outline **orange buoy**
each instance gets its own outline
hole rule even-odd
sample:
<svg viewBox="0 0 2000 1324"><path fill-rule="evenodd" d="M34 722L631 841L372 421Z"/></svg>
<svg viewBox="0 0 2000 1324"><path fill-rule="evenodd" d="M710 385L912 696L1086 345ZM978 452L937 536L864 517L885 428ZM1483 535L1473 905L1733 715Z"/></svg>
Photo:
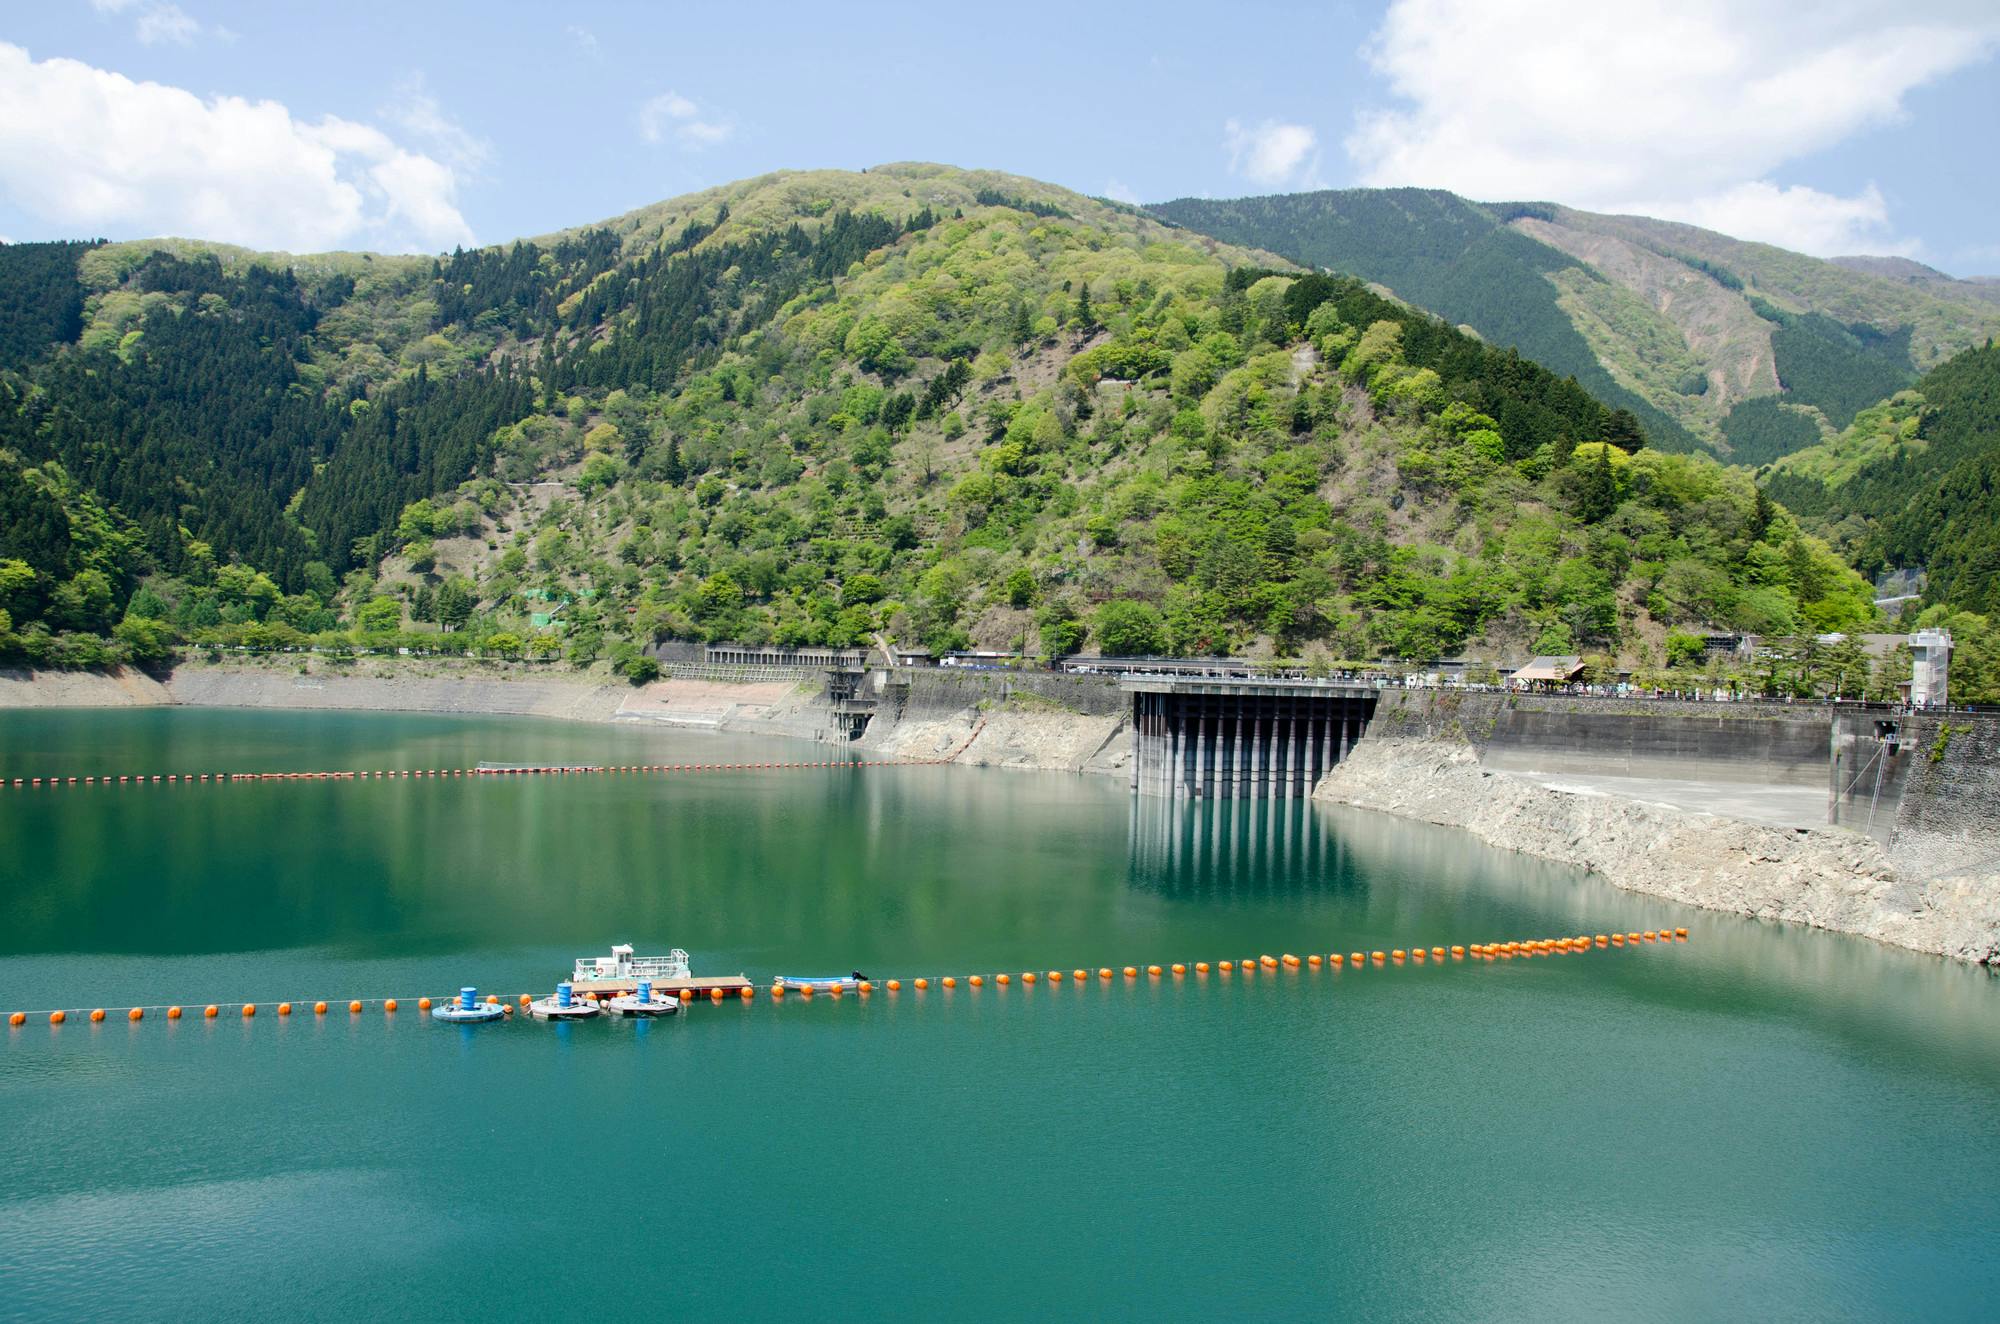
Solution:
<svg viewBox="0 0 2000 1324"><path fill-rule="evenodd" d="M1208 962L1203 961L1196 963L1196 971L1198 975L1205 975L1209 973L1210 967Z"/></svg>
<svg viewBox="0 0 2000 1324"><path fill-rule="evenodd" d="M1392 949L1391 955L1393 960L1398 961L1403 961L1406 957L1406 951L1403 949Z"/></svg>
<svg viewBox="0 0 2000 1324"><path fill-rule="evenodd" d="M1010 976L1004 973L999 973L995 978L996 984L1004 986L1010 983Z"/></svg>
<svg viewBox="0 0 2000 1324"><path fill-rule="evenodd" d="M1218 968L1221 973L1227 974L1233 972L1233 963L1228 960L1223 960L1218 963Z"/></svg>
<svg viewBox="0 0 2000 1324"><path fill-rule="evenodd" d="M395 998L385 999L384 1006L384 1013L395 1013L398 1009L398 1003Z"/></svg>
<svg viewBox="0 0 2000 1324"><path fill-rule="evenodd" d="M216 1018L219 1013L218 1005L210 1004L204 1008L204 1017L210 1019Z"/></svg>
<svg viewBox="0 0 2000 1324"><path fill-rule="evenodd" d="M1454 959L1462 959L1466 954L1466 948L1462 945L1455 945L1451 947L1451 954Z"/></svg>
<svg viewBox="0 0 2000 1324"><path fill-rule="evenodd" d="M1440 945L1431 949L1431 957L1435 960L1443 960L1446 955L1446 949Z"/></svg>
<svg viewBox="0 0 2000 1324"><path fill-rule="evenodd" d="M358 1013L362 1011L364 1005L358 1000L354 1000L349 1003L349 1008L350 1013Z"/></svg>
<svg viewBox="0 0 2000 1324"><path fill-rule="evenodd" d="M1129 965L1123 968L1123 973L1126 978L1135 978L1138 972L1136 967Z"/></svg>
<svg viewBox="0 0 2000 1324"><path fill-rule="evenodd" d="M1186 973L1186 966L1182 963L1174 963L1171 968L1174 975L1181 976Z"/></svg>
<svg viewBox="0 0 2000 1324"><path fill-rule="evenodd" d="M1624 934L1612 934L1610 940L1612 945L1620 947L1624 947L1626 939Z"/></svg>
<svg viewBox="0 0 2000 1324"><path fill-rule="evenodd" d="M942 983L945 988L955 988L957 984L956 977L948 976L943 978Z"/></svg>
<svg viewBox="0 0 2000 1324"><path fill-rule="evenodd" d="M829 985L827 990L828 996L836 999L842 996L843 990L840 984L836 983Z"/></svg>
<svg viewBox="0 0 2000 1324"><path fill-rule="evenodd" d="M1299 958L1295 955L1287 953L1280 958L1282 963L1288 967L1297 967L1300 963Z"/></svg>
<svg viewBox="0 0 2000 1324"><path fill-rule="evenodd" d="M770 996L775 1000L783 1000L786 990L783 984L774 983L770 989Z"/></svg>
<svg viewBox="0 0 2000 1324"><path fill-rule="evenodd" d="M531 1005L532 999L530 995L526 993L519 995L518 1002L521 1007L525 1008Z"/></svg>
<svg viewBox="0 0 2000 1324"><path fill-rule="evenodd" d="M892 979L886 982L888 990L892 992L900 991L902 982L898 979Z"/></svg>
<svg viewBox="0 0 2000 1324"><path fill-rule="evenodd" d="M278 1005L277 1012L281 1017L290 1015L292 1010L290 1002L285 1002Z"/></svg>
<svg viewBox="0 0 2000 1324"><path fill-rule="evenodd" d="M135 1007L128 1011L128 1020L136 1022L142 1020L144 1016L143 1008Z"/></svg>
<svg viewBox="0 0 2000 1324"><path fill-rule="evenodd" d="M1105 980L1112 978L1114 973L1109 967L1099 968L1099 978Z"/></svg>
<svg viewBox="0 0 2000 1324"><path fill-rule="evenodd" d="M752 999L754 995L754 987L750 985L746 984L739 991L739 996L740 1000L748 1001Z"/></svg>
<svg viewBox="0 0 2000 1324"><path fill-rule="evenodd" d="M1162 967L1157 964L1149 964L1147 968L1147 973L1149 977L1159 977L1162 973Z"/></svg>
<svg viewBox="0 0 2000 1324"><path fill-rule="evenodd" d="M1674 932L1676 940L1685 940L1688 936L1688 930L1684 927L1677 927Z"/></svg>
<svg viewBox="0 0 2000 1324"><path fill-rule="evenodd" d="M1342 966L1344 962L1344 957L1339 953L1332 953L1326 958L1331 967L1338 968Z"/></svg>
<svg viewBox="0 0 2000 1324"><path fill-rule="evenodd" d="M324 1001L317 1001L314 1005L314 1011L316 1015L322 1015L326 1013L328 1009L328 1004Z"/></svg>
<svg viewBox="0 0 2000 1324"><path fill-rule="evenodd" d="M969 983L973 988L982 987L984 982L983 976L975 974L969 977Z"/></svg>
<svg viewBox="0 0 2000 1324"><path fill-rule="evenodd" d="M255 1014L255 1004L243 1004L241 1015L245 1018L252 1018Z"/></svg>
<svg viewBox="0 0 2000 1324"><path fill-rule="evenodd" d="M9 1021L10 1026L17 1027L24 1025L26 1021L26 1014L22 1012L17 1011L10 1014Z"/></svg>
<svg viewBox="0 0 2000 1324"><path fill-rule="evenodd" d="M182 1014L182 1009L178 1006L172 1006L168 1008L167 1015L169 1020L177 1020L181 1018Z"/></svg>
<svg viewBox="0 0 2000 1324"><path fill-rule="evenodd" d="M720 1002L724 996L724 992L721 988L718 987L709 989L709 995L712 1002Z"/></svg>
<svg viewBox="0 0 2000 1324"><path fill-rule="evenodd" d="M1072 972L1072 978L1076 983L1081 983L1087 980L1088 976L1088 971L1083 969L1077 969Z"/></svg>
<svg viewBox="0 0 2000 1324"><path fill-rule="evenodd" d="M1022 975L1022 982L1027 985L1033 985L1037 980L1037 975L1033 972L1027 972Z"/></svg>
<svg viewBox="0 0 2000 1324"><path fill-rule="evenodd" d="M498 996L489 994L486 999L486 1005L497 1005L501 1002Z"/></svg>
<svg viewBox="0 0 2000 1324"><path fill-rule="evenodd" d="M861 980L858 984L859 991L864 994L872 992L873 988L872 982L868 980Z"/></svg>
<svg viewBox="0 0 2000 1324"><path fill-rule="evenodd" d="M1309 967L1317 969L1322 965L1322 957L1316 953L1309 953L1306 962Z"/></svg>
<svg viewBox="0 0 2000 1324"><path fill-rule="evenodd" d="M95 1009L90 1014L89 1019L93 1022L102 1022L105 1018L105 1012L101 1009Z"/></svg>
<svg viewBox="0 0 2000 1324"><path fill-rule="evenodd" d="M927 990L929 982L927 977L919 977L914 981L914 985L917 990Z"/></svg>
<svg viewBox="0 0 2000 1324"><path fill-rule="evenodd" d="M1058 984L1062 982L1063 978L1063 973L1058 970L1053 970L1048 972L1048 980L1053 984Z"/></svg>
<svg viewBox="0 0 2000 1324"><path fill-rule="evenodd" d="M1427 953L1426 949L1420 948L1410 950L1410 954L1413 959L1420 962L1427 959Z"/></svg>
<svg viewBox="0 0 2000 1324"><path fill-rule="evenodd" d="M802 1000L810 1000L813 996L813 989L811 985L803 985L799 987L799 994Z"/></svg>
<svg viewBox="0 0 2000 1324"><path fill-rule="evenodd" d="M64 1023L66 1019L66 1013L61 1010L51 1011L49 1018L50 1025L60 1025Z"/></svg>

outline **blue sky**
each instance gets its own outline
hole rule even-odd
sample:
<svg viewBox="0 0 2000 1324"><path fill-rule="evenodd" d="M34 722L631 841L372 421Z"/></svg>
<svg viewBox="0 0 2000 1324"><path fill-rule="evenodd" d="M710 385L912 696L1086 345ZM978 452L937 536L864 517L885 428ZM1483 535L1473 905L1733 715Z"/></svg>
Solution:
<svg viewBox="0 0 2000 1324"><path fill-rule="evenodd" d="M0 237L196 235L267 247L435 249L541 233L765 170L923 159L1010 170L1089 192L1149 201L1368 184L1439 185L1482 199L1529 197L1672 217L1817 253L1905 252L1960 275L2000 270L2000 186L1986 138L2000 119L2000 6L1963 0L1823 0L1812 9L1759 1L1389 0L1350 4L784 5L423 3L266 4L205 0L44 0L0 14Z"/></svg>

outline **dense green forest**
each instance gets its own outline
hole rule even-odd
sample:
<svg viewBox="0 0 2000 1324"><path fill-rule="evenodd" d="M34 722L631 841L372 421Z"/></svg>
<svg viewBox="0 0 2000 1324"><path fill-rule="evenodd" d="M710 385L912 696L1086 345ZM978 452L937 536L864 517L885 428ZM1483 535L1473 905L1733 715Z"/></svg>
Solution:
<svg viewBox="0 0 2000 1324"><path fill-rule="evenodd" d="M1913 390L1863 414L1845 436L1818 452L1797 455L1765 472L1764 488L1842 539L1859 567L1870 573L1911 566L1928 569L1928 600L1983 613L2000 612L2000 348L1990 344L1960 355L1926 375Z"/></svg>
<svg viewBox="0 0 2000 1324"><path fill-rule="evenodd" d="M57 345L75 341L81 335L84 293L77 269L81 255L99 245L85 242L0 243L0 366L33 362Z"/></svg>
<svg viewBox="0 0 2000 1324"><path fill-rule="evenodd" d="M1653 446L1643 422L1563 376L1341 275L1310 274L1036 182L936 166L765 176L566 235L438 259L275 262L229 251L82 249L83 316L74 341L0 364L0 497L7 511L3 648L34 661L76 663L159 656L176 637L218 646L411 649L598 660L644 675L643 645L673 637L852 645L879 631L936 648L975 644L1033 652L1247 652L1350 660L1579 651L1690 682L1704 628L1789 636L1872 625L1869 586L1739 470Z"/></svg>
<svg viewBox="0 0 2000 1324"><path fill-rule="evenodd" d="M1838 431L1858 412L1913 381L1919 371L1995 334L2000 312L1968 287L1943 277L1922 288L1692 227L1636 217L1599 215L1542 203L1474 203L1439 190L1358 189L1232 200L1181 199L1150 210L1195 230L1371 281L1577 380L1599 398L1634 412L1660 449L1708 448L1737 463L1762 464L1821 440L1809 413L1778 406L1806 406Z"/></svg>
<svg viewBox="0 0 2000 1324"><path fill-rule="evenodd" d="M1597 397L1634 413L1661 447L1677 450L1695 449L1697 443L1678 422L1614 381L1558 303L1556 287L1545 277L1550 271L1581 266L1566 254L1508 229L1494 212L1439 189L1339 190L1236 200L1181 199L1148 209L1175 223L1240 244L1266 249L1308 266L1347 273L1388 287L1400 296L1455 323L1474 326L1484 338L1576 380Z"/></svg>

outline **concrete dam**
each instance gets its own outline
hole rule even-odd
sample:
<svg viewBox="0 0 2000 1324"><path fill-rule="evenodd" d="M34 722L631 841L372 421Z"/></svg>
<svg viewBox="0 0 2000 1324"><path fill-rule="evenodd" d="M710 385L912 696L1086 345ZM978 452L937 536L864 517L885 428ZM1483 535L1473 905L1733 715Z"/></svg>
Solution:
<svg viewBox="0 0 2000 1324"><path fill-rule="evenodd" d="M1379 698L1375 688L1310 682L1250 681L1172 677L1147 677L1122 680L1121 688L1131 696L1135 752L1131 786L1141 794L1202 799L1305 798L1365 733Z"/></svg>

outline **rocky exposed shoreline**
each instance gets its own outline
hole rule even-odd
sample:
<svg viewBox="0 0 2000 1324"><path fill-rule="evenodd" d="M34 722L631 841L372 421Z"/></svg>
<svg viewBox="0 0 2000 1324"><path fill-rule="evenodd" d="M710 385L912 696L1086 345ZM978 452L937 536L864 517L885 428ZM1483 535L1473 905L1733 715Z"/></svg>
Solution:
<svg viewBox="0 0 2000 1324"><path fill-rule="evenodd" d="M1853 933L1909 949L1982 964L2000 964L2000 876L1961 875L1919 880L1899 877L1878 843L1839 829L1789 830L1657 804L1560 790L1482 767L1471 746L1456 740L1394 737L1365 739L1320 785L1315 798L1467 830L1491 845L1589 869L1622 888L1705 908Z"/></svg>

